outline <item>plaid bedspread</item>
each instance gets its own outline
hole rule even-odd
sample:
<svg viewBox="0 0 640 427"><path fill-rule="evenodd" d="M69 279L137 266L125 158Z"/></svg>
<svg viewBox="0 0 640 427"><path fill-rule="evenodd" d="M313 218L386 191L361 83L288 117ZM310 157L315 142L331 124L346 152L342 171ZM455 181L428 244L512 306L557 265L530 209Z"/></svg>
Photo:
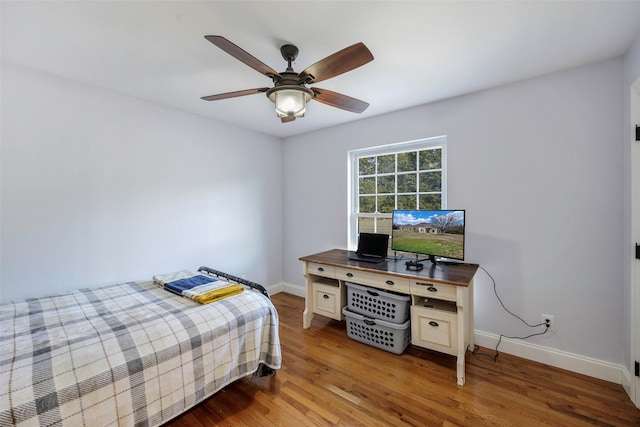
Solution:
<svg viewBox="0 0 640 427"><path fill-rule="evenodd" d="M155 426L170 420L237 379L254 373L262 362L273 369L280 368L281 360L277 313L269 298L250 290L205 306L158 288L153 282L133 282L94 289L86 289L58 295L0 304L0 425L39 426Z"/></svg>

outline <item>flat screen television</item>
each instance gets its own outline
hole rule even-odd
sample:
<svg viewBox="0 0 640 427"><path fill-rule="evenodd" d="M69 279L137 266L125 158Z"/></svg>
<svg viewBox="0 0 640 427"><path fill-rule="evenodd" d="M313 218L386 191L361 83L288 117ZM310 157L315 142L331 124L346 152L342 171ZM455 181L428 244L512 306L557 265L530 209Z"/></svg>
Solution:
<svg viewBox="0 0 640 427"><path fill-rule="evenodd" d="M392 250L416 254L416 264L419 260L419 255L425 255L431 262L436 263L436 257L457 260L464 260L465 226L465 210L394 210L392 220Z"/></svg>

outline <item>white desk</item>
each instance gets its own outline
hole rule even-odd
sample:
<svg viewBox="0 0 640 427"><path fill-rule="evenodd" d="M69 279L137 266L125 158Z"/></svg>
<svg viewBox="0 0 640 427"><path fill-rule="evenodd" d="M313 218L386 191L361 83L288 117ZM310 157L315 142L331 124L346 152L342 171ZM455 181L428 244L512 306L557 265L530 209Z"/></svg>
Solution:
<svg viewBox="0 0 640 427"><path fill-rule="evenodd" d="M457 385L465 385L465 356L468 348L473 348L473 278L478 268L478 264L463 264L459 265L441 264L434 266L426 260L424 269L419 271L407 270L404 261L388 261L376 264L348 260L350 251L335 249L299 258L304 262L304 273L306 280L306 295L303 325L305 329L310 327L314 313L339 320L343 319L342 309L347 305L345 281L381 289L411 295L411 343L414 345L457 356Z"/></svg>

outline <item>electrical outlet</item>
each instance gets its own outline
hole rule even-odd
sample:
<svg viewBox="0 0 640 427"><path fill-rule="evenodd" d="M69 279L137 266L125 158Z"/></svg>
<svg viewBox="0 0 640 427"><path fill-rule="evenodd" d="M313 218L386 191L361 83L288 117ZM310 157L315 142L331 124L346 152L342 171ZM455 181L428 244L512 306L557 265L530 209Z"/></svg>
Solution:
<svg viewBox="0 0 640 427"><path fill-rule="evenodd" d="M548 323L549 326L548 331L553 332L555 331L555 327L554 316L552 315L545 314L541 314L541 323Z"/></svg>

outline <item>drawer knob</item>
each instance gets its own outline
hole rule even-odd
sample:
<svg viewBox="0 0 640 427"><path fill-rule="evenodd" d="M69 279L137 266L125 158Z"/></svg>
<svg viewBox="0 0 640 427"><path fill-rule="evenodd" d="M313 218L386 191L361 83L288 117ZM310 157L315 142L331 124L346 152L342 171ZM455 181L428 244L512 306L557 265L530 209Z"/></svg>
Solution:
<svg viewBox="0 0 640 427"><path fill-rule="evenodd" d="M394 285L394 282L391 280L387 280L386 283L388 285Z"/></svg>
<svg viewBox="0 0 640 427"><path fill-rule="evenodd" d="M349 273L346 274L346 276L350 278L353 277L353 274L349 272Z"/></svg>
<svg viewBox="0 0 640 427"><path fill-rule="evenodd" d="M429 324L430 326L434 327L438 327L439 325L438 323L434 321L430 321Z"/></svg>
<svg viewBox="0 0 640 427"><path fill-rule="evenodd" d="M325 294L323 296L324 299L329 299L330 298L329 295Z"/></svg>
<svg viewBox="0 0 640 427"><path fill-rule="evenodd" d="M432 286L430 286L430 287L426 289L431 292L436 292L438 291L437 288L436 288Z"/></svg>
<svg viewBox="0 0 640 427"><path fill-rule="evenodd" d="M324 268L320 267L319 266L318 271L323 272L324 272Z"/></svg>

